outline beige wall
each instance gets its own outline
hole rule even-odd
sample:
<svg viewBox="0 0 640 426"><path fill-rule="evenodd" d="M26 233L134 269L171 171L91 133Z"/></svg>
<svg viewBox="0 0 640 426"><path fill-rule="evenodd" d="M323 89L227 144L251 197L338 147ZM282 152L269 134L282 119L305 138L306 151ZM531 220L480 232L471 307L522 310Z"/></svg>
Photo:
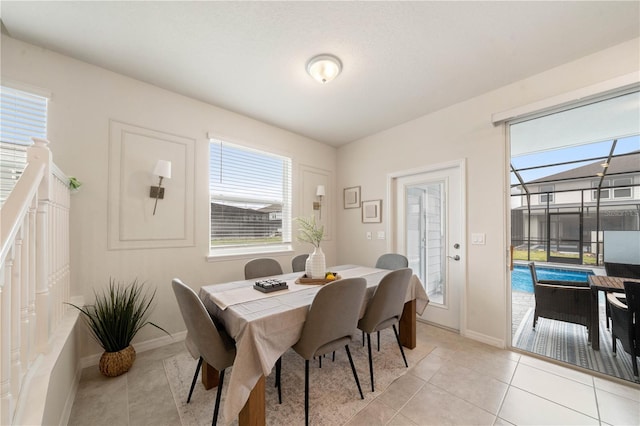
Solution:
<svg viewBox="0 0 640 426"><path fill-rule="evenodd" d="M466 173L467 208L465 228L468 242L471 233L486 233L486 245L469 245L466 249L467 274L466 291L466 324L462 324L463 332L472 337L496 344L506 343L506 333L510 326L507 317L507 208L508 156L504 126L494 127L491 122L492 114L578 89L625 74L638 71L640 67L640 40L636 39L444 109L342 147L338 150L338 188L361 185L362 199L382 199L385 205L387 174L465 158L467 166ZM387 240L375 240L376 231L388 229L388 215L383 215L383 224L362 224L357 210L343 210L338 207L337 218L339 236L338 257L341 262L371 264L386 248L392 236L389 232ZM366 240L366 231L373 231L374 239ZM473 78L473 70L469 70L469 78Z"/></svg>
<svg viewBox="0 0 640 426"><path fill-rule="evenodd" d="M154 284L158 289L156 310L150 319L172 332L185 329L169 284L173 277L179 277L196 289L204 284L216 283L243 278L244 259L221 262L207 262L208 246L208 132L293 158L293 217L305 212L312 206L301 206L299 188L306 185L298 177L312 168L327 170L329 176L335 175L336 149L281 129L171 92L44 49L27 44L2 35L2 77L43 88L53 93L49 108L48 134L55 163L68 175L75 176L84 183L80 191L72 196L71 229L72 294L82 294L88 302L93 300L93 289L107 284L110 277L127 281L136 278ZM107 250L108 181L109 165L109 120L113 120L196 140L195 163L190 165L195 171L195 247ZM334 238L322 244L329 264L336 263ZM152 328L142 330L134 342L163 336L160 332ZM286 272L291 270L290 261L293 253L277 257ZM333 188L327 188L328 205L334 204ZM296 252L309 252L312 247L296 244ZM85 350L85 354L98 352L98 348L94 346Z"/></svg>

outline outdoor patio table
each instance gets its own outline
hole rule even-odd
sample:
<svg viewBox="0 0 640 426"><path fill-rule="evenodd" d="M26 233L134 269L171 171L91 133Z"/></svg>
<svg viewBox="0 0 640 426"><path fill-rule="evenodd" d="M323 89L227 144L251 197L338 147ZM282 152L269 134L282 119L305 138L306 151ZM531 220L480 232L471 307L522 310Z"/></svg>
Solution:
<svg viewBox="0 0 640 426"><path fill-rule="evenodd" d="M598 291L609 292L620 292L624 293L624 288L623 281L629 281L640 282L640 279L633 279L609 276L591 275L588 278L590 287L592 292L591 307L591 327L590 331L591 335L591 342L593 350L599 350L599 345L600 341L599 334L599 314Z"/></svg>
<svg viewBox="0 0 640 426"><path fill-rule="evenodd" d="M215 285L203 286L200 291L200 296L211 315L219 320L236 342L236 357L230 376L222 413L228 423L238 415L239 424L265 424L265 412L264 377L270 373L278 358L299 339L309 307L321 285L300 285L295 283L301 272L276 276L287 283L290 289L269 293L262 293L252 289L255 279ZM414 274L405 298L405 308L399 329L402 344L410 349L416 347L416 312L422 314L428 303L428 298L420 280ZM356 307L362 315L380 280L391 271L374 268L352 265L344 265L329 268L343 278L362 277L368 282L364 306ZM218 383L207 383L207 375L212 369L214 381L217 375L211 367L203 368L203 382L207 389Z"/></svg>

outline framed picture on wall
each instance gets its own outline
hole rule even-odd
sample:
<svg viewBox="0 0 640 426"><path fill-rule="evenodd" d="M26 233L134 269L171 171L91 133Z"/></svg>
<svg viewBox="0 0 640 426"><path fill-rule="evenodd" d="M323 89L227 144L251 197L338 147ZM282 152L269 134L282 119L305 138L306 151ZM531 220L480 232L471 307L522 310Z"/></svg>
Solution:
<svg viewBox="0 0 640 426"><path fill-rule="evenodd" d="M362 201L362 223L381 223L381 200L372 200L368 201Z"/></svg>
<svg viewBox="0 0 640 426"><path fill-rule="evenodd" d="M343 198L344 196L344 209L359 208L361 204L360 195L360 186L353 187L349 187L344 189Z"/></svg>

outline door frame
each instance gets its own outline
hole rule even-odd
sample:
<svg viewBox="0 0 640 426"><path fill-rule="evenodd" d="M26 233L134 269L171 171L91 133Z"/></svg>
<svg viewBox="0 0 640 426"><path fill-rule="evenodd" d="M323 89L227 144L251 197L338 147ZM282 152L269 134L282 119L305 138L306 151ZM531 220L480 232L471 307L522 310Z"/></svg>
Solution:
<svg viewBox="0 0 640 426"><path fill-rule="evenodd" d="M459 320L460 328L459 332L461 336L467 336L467 294L468 288L467 265L468 252L467 245L467 202L466 157L461 159L392 172L387 174L387 181L386 198L388 201L383 208L385 216L388 220L386 221L387 251L402 253L397 243L398 238L396 230L398 221L395 207L398 199L396 195L396 180L399 178L418 174L434 172L447 169L457 168L460 174L460 218L459 229L462 260L460 264L463 281L460 286L460 316Z"/></svg>
<svg viewBox="0 0 640 426"><path fill-rule="evenodd" d="M546 231L547 235L546 241L547 247L547 258L549 262L553 262L569 264L576 264L581 265L583 260L583 214L582 210L575 212L552 212L548 209L546 214L547 220L547 227ZM579 235L577 243L578 247L578 259L570 258L565 258L551 255L551 247L552 235L551 229L552 223L551 216L569 216L572 215L578 215L578 231ZM555 240L561 241L560 235L558 235Z"/></svg>

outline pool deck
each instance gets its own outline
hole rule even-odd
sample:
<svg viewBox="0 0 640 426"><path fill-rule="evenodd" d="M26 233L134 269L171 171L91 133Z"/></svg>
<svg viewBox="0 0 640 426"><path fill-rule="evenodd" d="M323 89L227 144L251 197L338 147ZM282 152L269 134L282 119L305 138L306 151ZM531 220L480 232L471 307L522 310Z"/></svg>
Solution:
<svg viewBox="0 0 640 426"><path fill-rule="evenodd" d="M533 308L535 305L534 294L525 292L513 291L512 294L512 336L514 335L518 327L522 321L525 315L529 308Z"/></svg>

